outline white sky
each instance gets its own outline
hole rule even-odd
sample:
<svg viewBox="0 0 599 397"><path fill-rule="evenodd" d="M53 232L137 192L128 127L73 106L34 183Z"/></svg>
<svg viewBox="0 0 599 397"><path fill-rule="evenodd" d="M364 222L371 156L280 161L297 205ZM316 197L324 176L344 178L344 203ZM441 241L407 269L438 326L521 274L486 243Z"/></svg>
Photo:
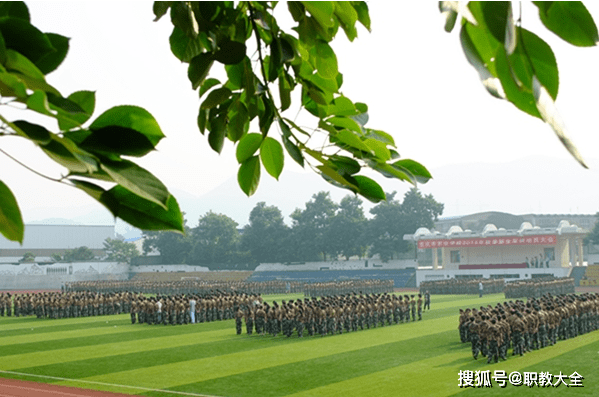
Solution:
<svg viewBox="0 0 599 397"><path fill-rule="evenodd" d="M341 31L333 45L345 80L342 90L349 99L369 104L370 127L384 130L394 135L401 157L418 160L430 169L458 163L502 163L533 155L570 159L569 155L544 123L524 114L508 103L492 98L480 84L477 73L467 62L459 45L458 28L452 34L445 34L436 1L386 2L369 2L373 33L360 28L358 40L350 44ZM195 195L204 194L238 172L232 143L228 141L220 156L210 149L206 138L199 133L195 122L200 101L187 78L187 64L181 64L171 53L168 40L172 27L168 15L153 23L152 2L66 1L28 1L33 24L45 32L54 32L71 37L70 51L64 63L47 80L65 95L81 89L95 90L97 101L95 117L114 105L132 104L144 107L155 116L167 137L158 146L159 151L137 161L157 176L171 189L180 189ZM599 140L595 92L599 89L599 79L596 69L599 59L597 48L577 48L562 42L539 23L536 8L527 4L524 8L523 25L545 39L554 49L560 69L560 91L557 104L575 142L586 159L598 158ZM47 209L47 218L54 217L54 209L70 209L74 212L95 202L83 193L39 178L0 154L0 165L3 180L17 196L26 222L39 217L39 209ZM37 170L57 178L63 171L32 145L16 138L2 138L2 148ZM289 157L284 171L303 171ZM568 163L572 173L584 172L573 159ZM599 20L599 3L589 3L590 10ZM30 115L11 112L8 117L29 119ZM399 190L380 177L386 191ZM480 210L461 207L462 214ZM240 189L238 195L230 200L245 199ZM286 9L284 4L279 4L279 15ZM519 178L531 178L524 172ZM270 178L264 171L262 178Z"/></svg>

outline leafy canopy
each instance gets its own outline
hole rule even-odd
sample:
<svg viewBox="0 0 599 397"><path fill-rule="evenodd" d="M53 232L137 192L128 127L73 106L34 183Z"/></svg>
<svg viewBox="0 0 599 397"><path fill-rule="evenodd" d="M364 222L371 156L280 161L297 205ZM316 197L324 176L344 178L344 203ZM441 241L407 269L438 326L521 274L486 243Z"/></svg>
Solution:
<svg viewBox="0 0 599 397"><path fill-rule="evenodd" d="M183 220L176 200L155 176L126 157L141 157L153 151L164 135L154 117L145 109L135 106L115 106L92 120L95 107L95 92L83 90L64 95L46 80L46 76L62 64L69 49L69 39L58 34L42 32L31 23L27 6L22 2L0 2L0 137L13 136L29 140L46 155L66 170L60 177L52 177L35 172L48 179L80 189L106 207L114 215L141 229L183 231ZM0 180L0 231L7 239L23 243L24 227L21 213L16 199L8 186ZM33 118L32 111L56 122L53 130L26 120L8 120L2 113L2 105L21 109L25 117ZM22 164L19 160L0 148L0 152ZM101 187L96 181L102 181Z"/></svg>
<svg viewBox="0 0 599 397"><path fill-rule="evenodd" d="M197 90L202 101L198 111L197 121L200 132L208 135L208 142L212 149L220 153L227 139L237 145L236 158L239 164L238 181L240 187L249 197L257 190L263 170L278 180L284 167L285 153L303 167L308 166L333 185L348 189L374 202L385 200L385 194L377 182L362 174L366 167L387 177L415 183L428 181L432 177L424 166L412 160L400 160L394 139L389 133L367 127L368 109L366 104L353 101L341 93L343 81L336 55L330 44L341 29L351 42L357 37L359 23L370 31L370 19L366 2L289 2L285 5L274 2L180 2L158 1L153 4L156 21L169 13L174 28L169 40L172 52L180 61L189 64L187 74L193 90ZM275 8L286 6L296 25L286 32L273 15ZM302 114L309 114L314 123L310 128L298 126L287 114L297 115L299 106ZM222 81L210 76L216 63L225 69L227 79ZM325 145L313 138L321 133L325 138ZM300 98L299 103L292 104L292 98Z"/></svg>

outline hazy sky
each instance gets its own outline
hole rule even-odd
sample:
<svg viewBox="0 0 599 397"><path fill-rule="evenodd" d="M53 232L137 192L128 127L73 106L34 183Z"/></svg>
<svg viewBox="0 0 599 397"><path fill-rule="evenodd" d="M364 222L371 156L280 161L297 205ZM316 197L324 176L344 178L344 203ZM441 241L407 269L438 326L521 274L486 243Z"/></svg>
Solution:
<svg viewBox="0 0 599 397"><path fill-rule="evenodd" d="M356 101L369 104L370 127L384 130L394 135L401 157L418 160L430 169L461 163L502 163L534 155L568 159L569 155L544 123L524 114L508 103L492 98L483 88L474 69L467 62L459 45L458 28L451 34L445 33L436 2L369 2L372 24L372 34L360 28L358 40L350 44L342 32L333 44L344 79L343 94ZM210 149L206 138L199 133L195 122L200 102L186 75L187 64L181 64L170 52L168 41L172 26L167 16L153 23L152 2L68 1L28 1L33 23L43 31L60 33L71 38L69 55L59 69L48 76L48 81L65 95L84 89L96 91L97 104L95 116L115 105L132 104L144 107L155 116L167 137L158 146L159 150L138 162L160 178L171 189L180 189L195 195L205 194L238 171L233 146L229 140L220 156ZM599 59L597 48L577 48L562 42L539 23L536 7L524 5L523 25L545 39L554 49L560 70L560 91L557 104L575 142L586 159L598 158L599 141L596 92L599 87L599 77L596 71ZM46 209L48 219L54 216L54 209L69 209L74 212L95 202L84 193L41 179L0 154L1 179L15 192L26 221L38 218L39 209ZM63 170L32 145L16 138L2 138L2 148L34 168L51 176L59 176ZM396 182L390 183L381 177L385 190L404 190L409 186ZM586 172L573 159L565 166L575 175ZM286 162L286 170L303 172L289 157ZM595 17L599 19L599 4L593 3L588 5ZM521 181L535 177L524 171L515 177ZM9 118L29 118L29 115L10 111ZM434 193L434 179L422 189ZM245 195L240 191L230 200L246 200ZM462 208L463 214L477 212L479 208ZM285 4L279 4L278 16L286 12ZM262 178L271 178L264 172Z"/></svg>

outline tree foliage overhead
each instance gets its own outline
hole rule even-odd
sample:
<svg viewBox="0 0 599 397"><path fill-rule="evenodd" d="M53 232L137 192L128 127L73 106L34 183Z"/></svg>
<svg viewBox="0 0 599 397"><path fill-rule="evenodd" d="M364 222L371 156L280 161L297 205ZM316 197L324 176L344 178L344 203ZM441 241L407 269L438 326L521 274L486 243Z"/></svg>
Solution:
<svg viewBox="0 0 599 397"><path fill-rule="evenodd" d="M0 2L0 138L14 137L29 140L51 159L63 167L65 171L60 177L45 175L38 171L34 172L50 180L80 189L102 204L115 216L141 229L156 230L166 229L183 231L182 218L177 202L161 181L128 158L143 156L154 150L164 135L154 117L145 109L134 106L117 106L109 109L94 119L95 92L83 90L64 95L46 80L47 75L58 68L66 57L69 47L69 39L59 34L42 32L32 24L27 6L22 2ZM0 232L9 240L22 242L24 233L23 219L15 197L7 185L0 181ZM23 119L9 120L1 110L7 106L21 110L23 117L35 118L32 112L46 117L55 124L50 128ZM23 159L17 159L0 147L0 152L24 166Z"/></svg>
<svg viewBox="0 0 599 397"><path fill-rule="evenodd" d="M384 200L386 195L378 183L363 174L364 167L376 171L384 176L414 183L427 181L432 177L425 167L412 160L399 158L394 138L387 132L367 127L368 109L366 104L354 101L342 94L343 76L330 43L341 29L351 42L357 37L358 23L370 31L370 19L366 2L290 2L280 5L276 2L184 2L158 1L154 3L156 21L170 12L170 19L174 26L170 39L171 50L178 59L188 64L188 76L193 90L197 90L202 101L198 113L198 127L202 134L207 133L211 148L220 153L227 139L237 144L236 157L239 164L238 177L239 186L249 196L256 192L263 169L277 180L284 167L285 152L302 167L307 165L333 185L348 189L374 202ZM296 26L286 31L282 29L273 14L275 8L286 6ZM312 116L313 124L309 127L300 126L287 115L289 110L297 115L299 106L302 112ZM214 65L219 63L226 71L226 82L209 76ZM292 97L299 96L301 102L292 104Z"/></svg>
<svg viewBox="0 0 599 397"><path fill-rule="evenodd" d="M464 2L440 1L439 8L446 18L445 30L451 32L461 14L460 40L466 57L471 65L476 69L483 84L491 95L508 101L525 113L543 120L552 128L557 137L574 158L583 166L587 167L582 157L568 135L566 127L555 105L559 88L559 76L556 58L550 46L538 36L522 26L521 10L513 8L513 2L468 2L466 7ZM546 28L565 41L575 46L584 47L596 46L599 39L598 29L592 17L582 2L546 1L533 1L534 5L538 8L540 20Z"/></svg>
<svg viewBox="0 0 599 397"><path fill-rule="evenodd" d="M386 177L417 184L432 178L427 169L416 161L400 158L393 135L368 126L368 106L342 94L343 76L331 43L341 30L351 42L357 37L359 25L370 31L371 22L366 2L228 2L156 1L152 7L157 20L169 14L174 29L169 39L172 54L188 65L187 77L201 101L197 115L198 128L213 150L220 153L227 139L235 144L239 186L249 196L257 190L263 169L277 180L283 171L286 155L303 167L309 167L333 185L348 189L376 203L387 199L381 186L363 172L370 169ZM63 63L69 50L69 39L59 34L42 32L32 24L29 12L24 2L0 2L0 136L26 139L66 170L58 177L31 170L44 178L80 189L107 208L115 216L141 229L184 231L183 219L177 202L160 180L130 159L151 153L164 135L153 115L138 106L114 106L94 119L95 93L84 89L64 95L45 78ZM557 62L550 46L522 25L520 14L509 2L440 2L440 11L446 16L445 31L452 31L460 20L460 42L468 60L476 69L484 86L492 95L507 100L526 113L545 121L572 155L585 166L555 106L559 85ZM582 47L595 46L599 36L594 20L581 2L533 2L545 27L570 44ZM23 242L24 225L16 197L5 183L0 180L0 233L11 241ZM284 31L273 12L286 6L295 26ZM24 118L11 120L1 110L8 105L21 109ZM223 67L227 78L221 81L210 74L216 63ZM33 112L55 123L52 128L31 121ZM0 152L29 169L26 164L1 148ZM304 126L304 118L310 118L309 126Z"/></svg>

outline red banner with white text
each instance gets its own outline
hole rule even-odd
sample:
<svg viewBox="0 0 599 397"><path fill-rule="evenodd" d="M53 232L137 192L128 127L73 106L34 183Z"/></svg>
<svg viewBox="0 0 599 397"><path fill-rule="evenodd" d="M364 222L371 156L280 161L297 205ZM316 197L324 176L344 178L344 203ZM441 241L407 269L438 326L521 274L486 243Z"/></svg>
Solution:
<svg viewBox="0 0 599 397"><path fill-rule="evenodd" d="M423 239L418 241L418 249L428 249L448 247L454 248L465 247L505 246L524 245L555 245L557 241L557 235L533 235L531 236L515 236L493 237L470 238L452 239Z"/></svg>

